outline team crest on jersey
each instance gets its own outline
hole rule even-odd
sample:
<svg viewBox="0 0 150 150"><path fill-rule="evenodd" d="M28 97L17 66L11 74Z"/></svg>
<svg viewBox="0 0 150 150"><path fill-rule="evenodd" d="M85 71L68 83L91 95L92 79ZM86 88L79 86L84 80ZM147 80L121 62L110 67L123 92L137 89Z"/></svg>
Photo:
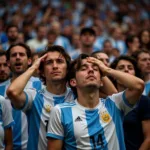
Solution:
<svg viewBox="0 0 150 150"><path fill-rule="evenodd" d="M50 112L51 110L51 106L49 104L45 104L45 108L46 112Z"/></svg>
<svg viewBox="0 0 150 150"><path fill-rule="evenodd" d="M107 111L104 111L100 113L101 120L105 123L109 123L111 119L111 117Z"/></svg>

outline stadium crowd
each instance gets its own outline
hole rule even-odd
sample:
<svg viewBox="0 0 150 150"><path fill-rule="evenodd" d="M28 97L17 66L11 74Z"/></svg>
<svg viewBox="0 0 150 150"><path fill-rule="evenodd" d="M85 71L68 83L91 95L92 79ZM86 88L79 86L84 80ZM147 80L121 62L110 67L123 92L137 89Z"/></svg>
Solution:
<svg viewBox="0 0 150 150"><path fill-rule="evenodd" d="M0 1L0 150L74 150L78 149L83 150L150 150L150 0L106 0L102 1L80 0L75 1L61 0L44 0L40 1L32 0L21 1L23 0Z"/></svg>

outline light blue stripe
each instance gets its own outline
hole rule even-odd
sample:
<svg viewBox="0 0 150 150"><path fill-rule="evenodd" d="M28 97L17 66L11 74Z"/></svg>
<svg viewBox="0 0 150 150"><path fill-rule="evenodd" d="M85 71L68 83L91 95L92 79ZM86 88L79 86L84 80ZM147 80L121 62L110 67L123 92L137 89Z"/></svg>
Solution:
<svg viewBox="0 0 150 150"><path fill-rule="evenodd" d="M34 88L38 91L39 89L40 91L42 87L41 82L42 81L34 81L33 84L33 88Z"/></svg>
<svg viewBox="0 0 150 150"><path fill-rule="evenodd" d="M65 96L62 96L58 97L53 97L54 101L54 106L58 104L64 103L65 99Z"/></svg>
<svg viewBox="0 0 150 150"><path fill-rule="evenodd" d="M53 138L61 140L65 139L64 138L64 137L50 133L47 133L46 137L49 138Z"/></svg>
<svg viewBox="0 0 150 150"><path fill-rule="evenodd" d="M22 134L21 130L22 124L21 119L22 121L21 117L21 113L23 113L19 110L12 109L12 115L15 122L15 125L13 127L13 150L21 150L21 144L22 146L21 141L22 143L21 138Z"/></svg>
<svg viewBox="0 0 150 150"><path fill-rule="evenodd" d="M5 91L6 85L2 85L4 86L0 86L0 95L5 96Z"/></svg>
<svg viewBox="0 0 150 150"><path fill-rule="evenodd" d="M145 89L147 97L150 91L150 83L146 84L145 85Z"/></svg>
<svg viewBox="0 0 150 150"><path fill-rule="evenodd" d="M103 128L100 123L99 120L99 118L98 109L94 110L87 110L85 111L86 115L86 118L88 130L90 140L91 146L93 150L99 149L99 150L103 149L101 150L108 150L107 146L107 142L105 136L104 137L104 132Z"/></svg>
<svg viewBox="0 0 150 150"><path fill-rule="evenodd" d="M65 106L63 107L67 106L65 107L69 106L68 107L76 105L75 103L67 102L63 103L58 105L61 107Z"/></svg>
<svg viewBox="0 0 150 150"><path fill-rule="evenodd" d="M114 124L115 124L116 132L120 148L120 150L125 150L124 137L123 128L123 124L122 126L123 122L123 112L117 108L114 102L108 98L107 100L106 98L105 105L106 107L113 120Z"/></svg>
<svg viewBox="0 0 150 150"><path fill-rule="evenodd" d="M41 118L42 110L44 103L43 95L41 95L37 94L34 101L33 102L31 110L27 113L29 121L29 136L27 148L29 150L38 150L38 146L39 134L40 126Z"/></svg>
<svg viewBox="0 0 150 150"><path fill-rule="evenodd" d="M74 134L74 132L73 121L74 123L72 115L72 111L71 107L65 107L67 108L62 108L61 111L61 120L64 130L64 146L65 150L76 150L76 140Z"/></svg>

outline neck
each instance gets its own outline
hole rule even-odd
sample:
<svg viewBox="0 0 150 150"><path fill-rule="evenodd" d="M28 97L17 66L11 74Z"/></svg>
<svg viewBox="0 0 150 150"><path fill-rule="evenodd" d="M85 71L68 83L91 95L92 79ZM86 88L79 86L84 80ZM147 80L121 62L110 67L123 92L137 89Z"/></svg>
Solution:
<svg viewBox="0 0 150 150"><path fill-rule="evenodd" d="M90 90L84 89L86 90L81 90L79 91L78 89L78 99L77 97L78 103L87 108L94 108L98 105L99 101L99 89L91 91L91 88Z"/></svg>
<svg viewBox="0 0 150 150"><path fill-rule="evenodd" d="M92 46L86 46L88 47L82 46L81 49L82 53L87 54L88 54L88 55L92 53L93 49Z"/></svg>
<svg viewBox="0 0 150 150"><path fill-rule="evenodd" d="M56 95L60 95L64 93L65 93L66 89L66 81L62 81L61 83L59 82L60 83L55 82L47 83L46 85L47 91L51 93Z"/></svg>
<svg viewBox="0 0 150 150"><path fill-rule="evenodd" d="M150 73L148 73L144 75L144 82L146 82L150 80Z"/></svg>

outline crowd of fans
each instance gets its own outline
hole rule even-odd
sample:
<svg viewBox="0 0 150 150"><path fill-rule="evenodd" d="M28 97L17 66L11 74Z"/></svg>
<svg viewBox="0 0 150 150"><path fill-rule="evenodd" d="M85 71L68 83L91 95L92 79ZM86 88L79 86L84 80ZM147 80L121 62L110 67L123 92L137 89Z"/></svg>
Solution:
<svg viewBox="0 0 150 150"><path fill-rule="evenodd" d="M144 0L131 1L121 0L106 0L102 1L80 0L75 1L59 0L44 1L28 0L24 1L20 0L14 0L10 1L1 1L0 6L0 106L0 136L3 136L0 140L0 149L12 150L34 150L57 149L62 149L63 144L66 149L75 148L83 149L96 148L100 149L104 148L116 150L121 150L125 149L130 150L146 150L150 149L150 132L149 128L150 112L150 45L150 0ZM77 81L78 79L83 80L82 71L88 74L96 72L100 69L100 75L102 82L97 92L98 81L93 88L95 90L93 93L102 98L106 98L105 108L104 112L99 111L101 125L105 132L98 128L94 128L100 124L91 119L92 125L86 127L89 131L88 135L84 132L82 136L76 129L80 129L80 127L74 128L75 135L69 136L73 129L67 126L68 115L73 115L69 118L77 117L75 121L83 121L86 115L73 105L81 106L80 105L84 106L87 117L92 115L88 111L86 106L94 108L93 113L97 110L85 100L84 95L88 100L88 94L92 93L92 88L86 90L87 94L86 96L83 88ZM64 102L72 102L71 105L65 104L65 106L56 107L49 120L49 114L54 106ZM67 106L73 111L70 112L63 109ZM124 119L122 127L122 112L124 112ZM61 73L61 79L57 79L57 75ZM87 140L81 138L85 133ZM81 116L76 116L76 112L81 113ZM105 97L113 94L116 95L108 98ZM12 104L9 103L4 99L11 100ZM108 133L112 129L115 134ZM63 138L66 143L61 143ZM88 144L87 139L91 139ZM96 79L96 74L95 77L88 77ZM70 123L74 120L69 119ZM109 124L108 128L104 125ZM59 121L64 117L66 119ZM47 124L49 121L53 124ZM85 65L81 66L84 61ZM118 121L115 116L119 117ZM76 124L71 125L76 127ZM75 143L70 143L74 140ZM76 102L73 101L77 98Z"/></svg>

